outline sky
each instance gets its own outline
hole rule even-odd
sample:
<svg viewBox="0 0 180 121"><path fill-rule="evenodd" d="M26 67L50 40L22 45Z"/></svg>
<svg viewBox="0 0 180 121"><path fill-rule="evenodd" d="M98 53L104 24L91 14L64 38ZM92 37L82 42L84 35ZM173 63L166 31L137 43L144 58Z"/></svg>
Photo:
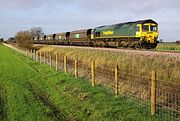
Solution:
<svg viewBox="0 0 180 121"><path fill-rule="evenodd" d="M163 41L173 41L180 40L180 0L0 0L0 38L8 38L15 35L18 31L28 30L33 27L42 27L45 34L48 34L64 32L88 28L92 28L103 25L108 25L125 22L141 20L148 19L152 19L156 21L159 25L159 39L163 39Z"/></svg>

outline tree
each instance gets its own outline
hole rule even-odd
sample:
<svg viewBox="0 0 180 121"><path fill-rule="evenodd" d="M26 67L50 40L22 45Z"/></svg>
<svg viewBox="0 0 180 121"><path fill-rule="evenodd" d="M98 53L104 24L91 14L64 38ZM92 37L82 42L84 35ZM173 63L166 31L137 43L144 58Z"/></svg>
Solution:
<svg viewBox="0 0 180 121"><path fill-rule="evenodd" d="M25 31L21 31L16 34L15 38L17 45L23 47L27 48L31 48L33 43L33 39L32 38L36 36L39 36L44 34L42 28L40 27L34 27L29 30Z"/></svg>
<svg viewBox="0 0 180 121"><path fill-rule="evenodd" d="M17 45L23 47L27 48L31 48L32 46L32 42L33 44L32 39L32 35L30 31L21 31L17 33L15 37Z"/></svg>
<svg viewBox="0 0 180 121"><path fill-rule="evenodd" d="M180 45L180 40L178 40L177 39L176 44Z"/></svg>
<svg viewBox="0 0 180 121"><path fill-rule="evenodd" d="M4 40L4 38L0 38L0 42L3 42Z"/></svg>
<svg viewBox="0 0 180 121"><path fill-rule="evenodd" d="M163 39L160 39L159 42L162 43L163 43Z"/></svg>
<svg viewBox="0 0 180 121"><path fill-rule="evenodd" d="M15 37L11 37L7 39L9 40L8 41L13 43L14 42L15 44Z"/></svg>
<svg viewBox="0 0 180 121"><path fill-rule="evenodd" d="M30 29L30 30L32 37L43 35L44 35L43 31L41 27L34 27Z"/></svg>

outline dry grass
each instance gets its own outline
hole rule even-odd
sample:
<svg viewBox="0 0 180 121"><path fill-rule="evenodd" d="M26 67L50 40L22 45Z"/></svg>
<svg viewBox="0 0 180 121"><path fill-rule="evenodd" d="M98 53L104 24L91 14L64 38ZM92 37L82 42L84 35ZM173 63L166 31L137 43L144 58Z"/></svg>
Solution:
<svg viewBox="0 0 180 121"><path fill-rule="evenodd" d="M65 55L69 58L73 59L77 58L79 60L85 60L89 62L92 60L95 60L95 63L96 67L101 67L105 65L106 66L112 68L116 65L118 64L120 66L120 70L126 73L129 73L137 75L141 75L150 77L151 73L152 70L156 70L158 79L161 80L170 82L174 82L174 81L178 82L180 81L179 77L180 73L180 62L179 58L175 58L170 56L168 58L167 56L153 55L147 56L139 54L125 53L121 52L103 51L90 49L76 48L66 48L47 46L36 46L34 47L40 51L50 52L54 54L54 55L57 54L62 56Z"/></svg>

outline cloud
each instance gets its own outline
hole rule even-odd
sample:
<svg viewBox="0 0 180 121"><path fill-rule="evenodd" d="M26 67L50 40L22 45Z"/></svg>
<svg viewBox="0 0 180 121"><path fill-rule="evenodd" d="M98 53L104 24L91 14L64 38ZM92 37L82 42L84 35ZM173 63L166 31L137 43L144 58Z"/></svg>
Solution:
<svg viewBox="0 0 180 121"><path fill-rule="evenodd" d="M158 22L160 29L163 33L161 34L163 38L168 38L166 39L175 38L179 37L175 31L179 31L178 26L180 26L180 14L179 16L180 10L180 0L170 0L172 1L164 0L105 0L0 0L0 11L1 15L0 24L0 28L2 25L5 29L5 25L8 25L6 30L12 31L13 34L15 34L15 26L18 26L17 30L24 26L25 28L31 26L41 26L44 28L45 32L50 33L63 31L67 31L84 28L91 28L102 25L109 24L113 24L117 23L137 20L142 19L146 19L150 18ZM167 30L169 33L171 29L173 33L166 36Z"/></svg>
<svg viewBox="0 0 180 121"><path fill-rule="evenodd" d="M48 5L45 7L53 8L54 6L59 7L63 7L65 4L67 8L68 7L78 6L78 8L83 10L90 11L102 12L104 11L108 12L109 11L115 11L119 10L120 12L125 11L138 12L145 13L148 11L154 11L170 9L179 9L180 1L178 0L173 0L169 1L165 0L110 0L112 1L106 0L0 0L0 7L3 7L9 9L19 8L20 9L39 7L46 5Z"/></svg>
<svg viewBox="0 0 180 121"><path fill-rule="evenodd" d="M0 4L1 2L0 6L1 8L12 9L31 9L39 6L42 1L43 0L0 0Z"/></svg>
<svg viewBox="0 0 180 121"><path fill-rule="evenodd" d="M169 9L175 9L179 8L180 2L179 0L173 0L169 1L165 0L111 0L113 1L105 0L80 0L81 2L81 8L83 8L85 10L89 10L99 12L104 12L102 11L109 12L115 11L124 12L141 13L153 12L158 11L164 9L162 10Z"/></svg>

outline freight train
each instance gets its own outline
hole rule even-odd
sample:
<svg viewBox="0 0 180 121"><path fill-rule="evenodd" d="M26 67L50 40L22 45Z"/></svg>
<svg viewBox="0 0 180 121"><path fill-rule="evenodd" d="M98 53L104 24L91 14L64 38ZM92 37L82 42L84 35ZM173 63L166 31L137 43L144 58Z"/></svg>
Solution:
<svg viewBox="0 0 180 121"><path fill-rule="evenodd" d="M44 35L42 36L35 36L32 41L36 44L45 44L64 45L71 45L86 46L90 46L95 47L93 46L106 47L114 47L135 48L141 48L152 49L156 48L158 41L158 35L159 35L157 22L154 21L150 19L146 19L148 20L142 20L130 22L121 23L117 24L101 26L95 28L89 29L80 30L69 32L60 33Z"/></svg>

